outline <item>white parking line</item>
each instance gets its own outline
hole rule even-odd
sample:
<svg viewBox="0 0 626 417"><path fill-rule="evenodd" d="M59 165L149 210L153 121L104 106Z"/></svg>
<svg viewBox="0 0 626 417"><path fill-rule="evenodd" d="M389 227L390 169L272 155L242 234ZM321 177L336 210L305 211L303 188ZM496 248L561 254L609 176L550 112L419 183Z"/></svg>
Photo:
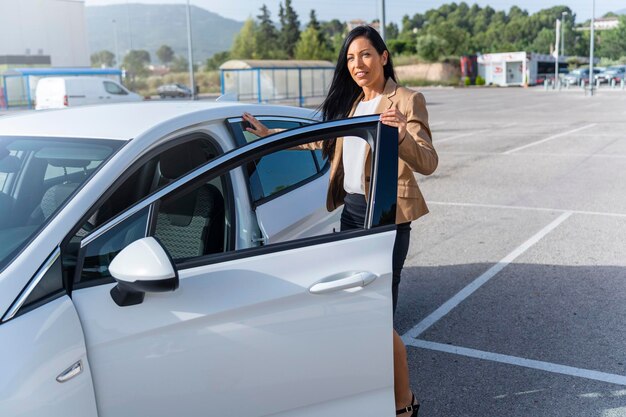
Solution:
<svg viewBox="0 0 626 417"><path fill-rule="evenodd" d="M601 212L566 209L536 207L524 206L502 205L491 204L473 203L442 202L433 201L429 201L428 205L454 206L465 207L490 208L524 210L536 211L557 212L565 213L566 212L570 212L574 214L601 216L624 218L626 218L626 213Z"/></svg>
<svg viewBox="0 0 626 417"><path fill-rule="evenodd" d="M598 124L594 123L573 130L554 135L544 139L537 141L531 143L526 145L521 146L502 153L504 154L509 154L540 144L565 136L588 129L597 125Z"/></svg>
<svg viewBox="0 0 626 417"><path fill-rule="evenodd" d="M435 140L435 144L439 144L447 142L453 140L462 138L482 133L489 131L488 129L484 129L484 130L475 131L457 135L442 139L443 140Z"/></svg>
<svg viewBox="0 0 626 417"><path fill-rule="evenodd" d="M416 338L435 323L447 314L512 262L568 218L572 215L572 212L565 212L515 249L484 273L477 278L415 326L401 337L406 345L411 339Z"/></svg>
<svg viewBox="0 0 626 417"><path fill-rule="evenodd" d="M573 367L541 361L500 354L433 342L416 339L412 339L404 342L409 346L448 353L474 358L529 368L554 373L610 383L622 385L626 385L626 376Z"/></svg>
<svg viewBox="0 0 626 417"><path fill-rule="evenodd" d="M614 154L606 154L596 153L592 154L584 153L551 153L529 152L525 152L527 153L515 154L513 156L533 157L541 156L550 157L574 157L597 158L622 159L626 159L626 155ZM465 155L494 155L492 156L504 155L500 152L483 152L475 151L477 152L465 151L438 151L438 154Z"/></svg>

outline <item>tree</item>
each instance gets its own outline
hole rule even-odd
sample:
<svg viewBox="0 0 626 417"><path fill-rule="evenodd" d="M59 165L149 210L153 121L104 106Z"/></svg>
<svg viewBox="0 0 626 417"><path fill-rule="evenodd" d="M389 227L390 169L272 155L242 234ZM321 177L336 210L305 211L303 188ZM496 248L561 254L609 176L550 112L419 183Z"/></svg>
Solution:
<svg viewBox="0 0 626 417"><path fill-rule="evenodd" d="M309 26L301 35L295 49L295 58L302 60L318 60L327 59L329 52L328 48L320 42L319 37L320 32L313 26Z"/></svg>
<svg viewBox="0 0 626 417"><path fill-rule="evenodd" d="M620 17L620 22L617 28L603 32L599 41L598 50L598 55L604 57L614 60L617 60L626 55L626 15Z"/></svg>
<svg viewBox="0 0 626 417"><path fill-rule="evenodd" d="M188 61L184 56L176 55L173 59L170 67L172 72L185 72L189 71L189 68ZM197 65L194 64L193 67L194 71L197 71Z"/></svg>
<svg viewBox="0 0 626 417"><path fill-rule="evenodd" d="M341 22L337 19L332 20L321 24L321 28L330 44L332 59L337 56L343 43L344 37L347 31L347 27L345 23Z"/></svg>
<svg viewBox="0 0 626 417"><path fill-rule="evenodd" d="M130 75L131 79L135 80L135 77L140 77L147 76L148 72L147 70L147 66L151 61L149 52L144 50L130 50L123 60L123 65L125 69Z"/></svg>
<svg viewBox="0 0 626 417"><path fill-rule="evenodd" d="M170 46L166 45L161 45L157 51L156 52L157 57L162 64L166 65L170 63L174 58L174 52L172 48Z"/></svg>
<svg viewBox="0 0 626 417"><path fill-rule="evenodd" d="M230 51L223 51L214 54L214 55L207 59L206 64L206 71L216 70L225 62L230 59Z"/></svg>
<svg viewBox="0 0 626 417"><path fill-rule="evenodd" d="M295 55L295 48L300 36L300 29L299 31L300 24L297 13L296 13L291 4L291 0L285 0L285 4L284 9L281 2L279 12L279 17L281 26L279 39L281 49L286 52L287 58L293 58Z"/></svg>
<svg viewBox="0 0 626 417"><path fill-rule="evenodd" d="M261 14L257 16L259 23L255 33L256 49L254 57L258 59L267 59L278 58L285 56L278 47L279 34L271 19L269 10L265 4L261 8Z"/></svg>
<svg viewBox="0 0 626 417"><path fill-rule="evenodd" d="M113 67L115 64L115 55L111 52L107 50L103 50L98 52L91 55L90 58L92 67Z"/></svg>
<svg viewBox="0 0 626 417"><path fill-rule="evenodd" d="M331 57L328 55L334 55L332 52L332 44L326 36L325 32L322 30L321 25L316 16L315 10L310 10L310 19L306 29L312 29L316 32L317 36L317 40L320 48L325 52L315 55L319 58L309 58L312 59L326 59ZM298 42L302 41L302 33Z"/></svg>
<svg viewBox="0 0 626 417"><path fill-rule="evenodd" d="M399 29L396 23L391 22L390 24L386 25L385 34L386 34L386 38L389 40L397 39L399 34Z"/></svg>
<svg viewBox="0 0 626 417"><path fill-rule="evenodd" d="M255 57L256 45L256 35L257 26L255 22L252 18L248 18L245 22L242 28L235 38L232 46L230 56L235 59L251 59Z"/></svg>
<svg viewBox="0 0 626 417"><path fill-rule="evenodd" d="M420 57L428 61L436 61L445 54L445 49L447 46L445 40L440 38L435 35L426 34L418 37L416 41L417 48L417 52Z"/></svg>

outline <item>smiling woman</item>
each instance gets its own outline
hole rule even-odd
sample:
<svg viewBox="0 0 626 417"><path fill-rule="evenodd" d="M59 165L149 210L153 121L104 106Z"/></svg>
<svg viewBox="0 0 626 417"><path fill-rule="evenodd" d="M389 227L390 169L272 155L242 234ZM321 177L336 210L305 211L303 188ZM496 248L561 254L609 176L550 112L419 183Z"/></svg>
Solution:
<svg viewBox="0 0 626 417"><path fill-rule="evenodd" d="M54 215L69 198L120 145L120 141L94 140L84 141L73 139L60 139L0 137L0 270L4 268L19 251L52 219Z"/></svg>
<svg viewBox="0 0 626 417"><path fill-rule="evenodd" d="M368 26L359 26L352 30L345 39L340 52L328 95L321 106L322 118L327 121L350 117L378 114L380 122L395 129L398 153L396 221L397 231L393 248L393 272L392 291L393 311L395 312L402 269L407 255L411 229L410 223L428 212L427 208L415 177L415 173L429 175L437 168L438 157L432 143L424 97L421 93L398 86L389 50L376 30ZM350 135L310 144L307 149L322 149L322 155L330 161L330 174L327 205L329 211L343 205L341 217L341 231L365 228L367 200L372 198L370 194L371 188L372 155L366 144ZM394 330L393 335L396 415L416 417L419 405L410 389L406 351L398 334ZM247 131L259 136L275 133L276 129L270 129L249 113L244 113L243 118L249 125Z"/></svg>

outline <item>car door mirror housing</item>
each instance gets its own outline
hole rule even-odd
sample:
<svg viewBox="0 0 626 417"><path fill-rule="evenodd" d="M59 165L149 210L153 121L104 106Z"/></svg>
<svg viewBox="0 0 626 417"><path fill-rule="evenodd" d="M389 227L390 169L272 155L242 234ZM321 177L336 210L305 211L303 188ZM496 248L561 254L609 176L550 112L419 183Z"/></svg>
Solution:
<svg viewBox="0 0 626 417"><path fill-rule="evenodd" d="M167 292L177 290L179 283L179 277L171 258L160 243L153 237L147 237L135 241L124 248L112 261L109 266L109 271L113 277L117 281L117 285L111 290L111 296L118 306L128 306L142 303L146 292Z"/></svg>

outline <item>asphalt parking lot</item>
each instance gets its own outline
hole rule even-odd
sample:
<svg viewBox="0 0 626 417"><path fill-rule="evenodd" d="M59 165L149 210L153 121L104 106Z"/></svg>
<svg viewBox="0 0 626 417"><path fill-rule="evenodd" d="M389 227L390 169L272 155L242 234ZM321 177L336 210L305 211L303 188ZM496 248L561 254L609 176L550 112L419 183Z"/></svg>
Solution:
<svg viewBox="0 0 626 417"><path fill-rule="evenodd" d="M419 179L432 213L413 223L411 246L404 271L395 326L407 344L413 387L424 405L419 416L470 417L526 416L611 417L626 415L626 91L605 91L588 98L579 90L546 93L542 88L516 89L425 89L435 145L440 155L440 166L434 175Z"/></svg>

